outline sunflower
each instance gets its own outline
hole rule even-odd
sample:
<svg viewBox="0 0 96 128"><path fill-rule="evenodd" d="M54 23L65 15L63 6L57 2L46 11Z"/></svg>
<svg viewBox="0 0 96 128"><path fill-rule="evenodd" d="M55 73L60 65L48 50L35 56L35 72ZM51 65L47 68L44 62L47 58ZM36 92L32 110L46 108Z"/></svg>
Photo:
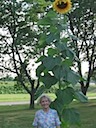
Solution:
<svg viewBox="0 0 96 128"><path fill-rule="evenodd" d="M56 0L53 2L53 6L54 10L55 10L59 13L61 14L65 14L65 13L69 12L72 6L72 4L70 0Z"/></svg>

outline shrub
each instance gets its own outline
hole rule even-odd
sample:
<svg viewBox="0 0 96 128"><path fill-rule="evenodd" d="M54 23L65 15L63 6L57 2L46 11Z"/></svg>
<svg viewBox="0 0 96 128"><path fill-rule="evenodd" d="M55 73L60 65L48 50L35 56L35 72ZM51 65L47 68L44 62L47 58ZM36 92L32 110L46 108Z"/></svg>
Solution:
<svg viewBox="0 0 96 128"><path fill-rule="evenodd" d="M17 85L11 86L7 86L1 85L0 88L0 94L14 94L27 93L26 90L23 89L23 87L18 87Z"/></svg>

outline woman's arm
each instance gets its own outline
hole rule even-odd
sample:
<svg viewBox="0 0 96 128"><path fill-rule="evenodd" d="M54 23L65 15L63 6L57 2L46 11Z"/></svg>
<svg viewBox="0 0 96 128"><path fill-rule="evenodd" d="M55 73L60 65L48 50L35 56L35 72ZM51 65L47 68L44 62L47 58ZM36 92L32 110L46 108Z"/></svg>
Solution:
<svg viewBox="0 0 96 128"><path fill-rule="evenodd" d="M55 116L55 120L56 128L60 128L61 121L60 120L57 112L56 110Z"/></svg>

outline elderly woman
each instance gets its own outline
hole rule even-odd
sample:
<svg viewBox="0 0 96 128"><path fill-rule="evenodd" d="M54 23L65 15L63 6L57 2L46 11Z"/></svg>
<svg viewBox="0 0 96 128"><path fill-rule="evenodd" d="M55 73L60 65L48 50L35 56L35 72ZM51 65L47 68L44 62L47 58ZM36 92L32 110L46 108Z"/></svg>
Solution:
<svg viewBox="0 0 96 128"><path fill-rule="evenodd" d="M56 110L52 109L49 107L51 102L50 98L48 96L44 95L42 95L39 100L40 104L42 108L43 109L38 110L35 115L35 117L33 123L34 128L60 128L61 121L60 123L60 121Z"/></svg>

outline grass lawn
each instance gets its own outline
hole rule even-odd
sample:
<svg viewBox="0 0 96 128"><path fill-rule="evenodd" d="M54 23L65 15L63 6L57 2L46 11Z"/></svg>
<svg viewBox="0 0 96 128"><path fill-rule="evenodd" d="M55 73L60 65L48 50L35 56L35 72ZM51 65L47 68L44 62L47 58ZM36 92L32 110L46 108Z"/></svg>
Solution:
<svg viewBox="0 0 96 128"><path fill-rule="evenodd" d="M4 102L13 101L28 101L30 97L30 95L28 94L0 94L0 102Z"/></svg>
<svg viewBox="0 0 96 128"><path fill-rule="evenodd" d="M32 125L31 126L34 116L35 112L39 109L39 105L38 107L37 105L35 110L31 110L29 109L29 105L14 105L16 106L12 105L14 106L0 106L0 128L33 128ZM92 100L88 100L90 101L87 103L82 103L76 102L72 103L72 106L76 107L79 111L81 116L81 126L80 128L96 128L96 99ZM79 128L77 127L73 126L70 128Z"/></svg>
<svg viewBox="0 0 96 128"><path fill-rule="evenodd" d="M80 114L81 123L81 127L80 128L96 128L96 113L95 115L96 111L96 99L92 99L87 102L89 103L77 103L79 102L75 103L77 102L73 103L72 107L73 106L76 107L78 110ZM79 127L74 126L72 127L70 128L77 128Z"/></svg>
<svg viewBox="0 0 96 128"><path fill-rule="evenodd" d="M28 94L0 94L0 102L6 102L11 101L9 102L14 101L29 101L30 99L30 95ZM88 91L87 96L89 99L92 98L96 97L96 93L94 92L89 92ZM54 99L55 97L55 95L53 94L49 94L51 93L48 94L51 99Z"/></svg>
<svg viewBox="0 0 96 128"><path fill-rule="evenodd" d="M0 102L4 102L13 101L13 102L18 101L29 101L30 99L30 95L28 94L0 94ZM51 99L54 99L55 97L55 95L53 94L49 94L51 93L48 94Z"/></svg>

